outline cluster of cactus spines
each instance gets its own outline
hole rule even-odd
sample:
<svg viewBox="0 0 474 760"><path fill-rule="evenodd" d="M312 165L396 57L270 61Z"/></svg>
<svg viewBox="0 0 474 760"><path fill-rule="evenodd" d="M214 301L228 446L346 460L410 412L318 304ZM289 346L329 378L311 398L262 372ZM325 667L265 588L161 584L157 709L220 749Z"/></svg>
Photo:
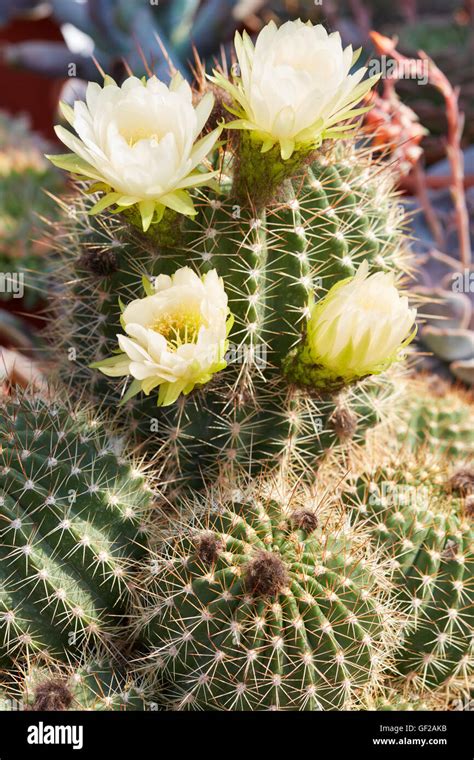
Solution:
<svg viewBox="0 0 474 760"><path fill-rule="evenodd" d="M444 684L439 687L428 690L416 688L414 682L408 679L393 680L389 679L382 688L369 697L364 708L373 711L439 711L468 710L472 709L472 696L473 684L472 679L462 682Z"/></svg>
<svg viewBox="0 0 474 760"><path fill-rule="evenodd" d="M114 631L127 607L133 563L142 555L146 537L145 514L153 494L138 465L118 451L120 442L110 436L87 411L74 410L57 399L53 401L30 397L26 394L14 399L1 399L0 404L0 660L3 668L36 654L46 660L73 659L89 647L101 644L115 648Z"/></svg>
<svg viewBox="0 0 474 760"><path fill-rule="evenodd" d="M401 397L400 413L394 431L399 440L416 449L422 445L431 451L443 452L454 457L472 457L474 453L474 407L471 393L447 383L436 376L417 375L407 383Z"/></svg>
<svg viewBox="0 0 474 760"><path fill-rule="evenodd" d="M430 709L431 705L415 696L412 699L406 698L395 690L388 692L386 695L377 699L372 709L376 711L426 711Z"/></svg>
<svg viewBox="0 0 474 760"><path fill-rule="evenodd" d="M189 506L192 517L185 526L175 531L151 554L142 578L136 625L151 649L140 665L167 708L181 710L328 710L354 706L368 687L373 689L393 645L399 620L398 609L389 602L387 567L370 545L364 528L351 529L338 505L330 499L313 495L305 488L269 480L247 484L244 478L233 492L215 488Z"/></svg>
<svg viewBox="0 0 474 760"><path fill-rule="evenodd" d="M392 561L398 597L408 617L399 649L394 658L397 675L409 680L420 690L435 688L444 683L468 683L473 674L474 588L473 518L474 470L472 464L459 462L453 465L452 461L438 456L425 449L420 449L416 455L406 447L385 463L365 469L346 490L344 497L355 521L370 528L374 543L385 551Z"/></svg>
<svg viewBox="0 0 474 760"><path fill-rule="evenodd" d="M473 704L474 683L472 678L467 682L449 683L430 690L418 690L410 680L387 681L383 688L370 697L363 709L374 711L425 711L436 712L472 710Z"/></svg>
<svg viewBox="0 0 474 760"><path fill-rule="evenodd" d="M221 175L220 194L197 193L194 203L199 214L192 220L165 219L152 235L144 235L124 217L87 215L93 200L80 196L65 205L62 226L54 234L61 261L55 276L65 282L51 327L55 346L62 361L62 374L82 391L86 384L94 396L113 403L125 392L124 383L107 380L89 365L110 356L116 347L116 335L120 330L120 306L144 295L142 280L189 265L201 274L213 268L223 277L235 323L231 333L228 368L214 377L212 382L165 409L156 408L156 396L136 396L125 404L124 417L131 428L169 463L169 471L183 480L200 471L214 478L218 458L259 470L271 461L291 461L303 470L340 441L350 436L361 443L366 429L380 419L395 389L387 377L371 378L337 397L318 398L289 384L282 374L281 363L302 335L311 293L322 295L335 283L354 274L360 261L368 259L372 270L392 270L401 275L410 269L400 228L402 220L391 194L390 175L375 168L365 150L339 144L281 187L279 194L266 209L257 210L251 203L233 197L229 175Z"/></svg>

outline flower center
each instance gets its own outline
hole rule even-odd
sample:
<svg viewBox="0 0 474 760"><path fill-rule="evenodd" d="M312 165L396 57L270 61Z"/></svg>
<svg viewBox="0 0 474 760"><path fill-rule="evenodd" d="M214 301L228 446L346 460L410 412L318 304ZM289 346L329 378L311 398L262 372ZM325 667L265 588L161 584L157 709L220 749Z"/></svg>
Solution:
<svg viewBox="0 0 474 760"><path fill-rule="evenodd" d="M141 140L146 140L152 143L159 144L168 131L165 124L161 123L149 113L145 112L141 109L135 111L121 109L116 114L116 121L119 133L131 148Z"/></svg>
<svg viewBox="0 0 474 760"><path fill-rule="evenodd" d="M178 347L184 344L196 343L200 329L203 324L203 320L201 314L196 311L179 311L181 312L168 313L161 316L151 325L151 329L163 336L167 340L169 350L176 351Z"/></svg>
<svg viewBox="0 0 474 760"><path fill-rule="evenodd" d="M132 134L128 133L122 133L122 135L125 139L130 147L132 147L141 140L149 140L153 144L157 145L161 140L163 136L156 132L151 132L145 128L140 130L135 130Z"/></svg>

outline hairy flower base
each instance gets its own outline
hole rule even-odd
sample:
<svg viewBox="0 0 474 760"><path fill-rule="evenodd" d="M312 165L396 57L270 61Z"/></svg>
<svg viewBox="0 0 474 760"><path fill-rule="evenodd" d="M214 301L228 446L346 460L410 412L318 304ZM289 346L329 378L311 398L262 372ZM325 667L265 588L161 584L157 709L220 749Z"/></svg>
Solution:
<svg viewBox="0 0 474 760"><path fill-rule="evenodd" d="M304 347L296 349L287 356L283 363L283 371L288 381L300 387L309 388L322 395L336 393L342 389L362 380L369 375L359 376L349 376L343 377L337 374L321 365L308 363L304 358Z"/></svg>
<svg viewBox="0 0 474 760"><path fill-rule="evenodd" d="M262 142L250 132L244 130L240 133L239 152L239 161L233 187L233 192L236 197L246 202L250 199L251 203L257 208L261 208L275 198L278 189L284 181L294 176L306 163L310 162L315 149L306 147L295 151L289 160L282 160L279 146L274 146L270 151L262 152Z"/></svg>
<svg viewBox="0 0 474 760"><path fill-rule="evenodd" d="M130 224L144 235L148 239L159 245L160 249L169 248L177 248L181 241L183 216L170 209L165 209L164 213L159 223L152 223L147 230L143 230L142 219L139 210L137 206L132 206L122 211L121 216Z"/></svg>

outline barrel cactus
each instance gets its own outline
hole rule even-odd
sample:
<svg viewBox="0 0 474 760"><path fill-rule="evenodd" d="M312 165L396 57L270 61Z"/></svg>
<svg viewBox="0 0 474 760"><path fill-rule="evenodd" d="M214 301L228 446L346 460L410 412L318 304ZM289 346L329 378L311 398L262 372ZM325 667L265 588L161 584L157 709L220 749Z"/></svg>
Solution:
<svg viewBox="0 0 474 760"><path fill-rule="evenodd" d="M1 399L0 444L1 459L0 476L0 661L3 667L19 664L34 654L48 660L74 660L90 647L100 644L115 649L114 630L126 611L132 565L141 555L145 538L143 516L151 497L151 491L138 467L118 451L119 441L109 436L86 410L73 410L59 401L36 399L24 395L17 399Z"/></svg>
<svg viewBox="0 0 474 760"><path fill-rule="evenodd" d="M416 456L408 449L397 453L393 460L362 472L346 490L345 499L352 509L353 518L371 529L374 542L385 550L393 562L395 586L401 603L408 615L401 646L395 656L396 669L400 677L411 680L417 689L433 689L444 683L469 682L473 675L474 585L474 566L472 521L474 513L474 468L468 463L440 458L421 448Z"/></svg>
<svg viewBox="0 0 474 760"><path fill-rule="evenodd" d="M160 196L154 184L145 200L140 194L148 173L163 171L154 161L161 147L156 132L129 133L120 162L104 145L100 156L62 127L57 134L76 154L52 157L53 162L87 179L89 192L64 206L66 218L56 237L62 260L55 278L65 282L53 322L55 349L63 361L62 373L77 387L89 387L95 399L124 402L126 427L135 429L149 452L157 452L172 476L190 482L201 474L212 480L221 461L257 472L272 462L289 462L302 472L311 472L321 456L344 439L363 440L364 433L393 403L393 386L385 371L398 358L415 318L400 298L402 317L395 308L390 318L386 305L373 305L371 314L362 314L369 300L358 292L352 324L347 315L333 316L332 335L326 330L326 342L339 350L330 368L317 352L303 351L313 313L323 305L334 311L337 289L343 285L381 274L379 293L401 281L410 268L402 232L403 218L394 197L389 168L382 168L350 135L353 123L339 140L343 124L366 109L353 108L374 81L359 82L364 72L349 76L336 113L323 117L288 141L259 132L231 130L245 119L228 124L227 139L216 145L217 132L212 121L212 93L206 92L195 111L210 113L209 128L190 156L207 154L203 168L178 181L177 189ZM129 91L143 111L136 119L147 119L155 91L167 100L163 84L151 79L140 83L131 77L120 89L107 77L104 88L92 83L88 103L63 109L68 122L80 131L84 114L90 131L99 115L98 102L122 103L124 114ZM163 316L179 286L192 287L192 273L202 280L193 289L206 289L211 277L218 277L207 305L207 331L220 336L218 343L208 345L202 338L202 315L190 315L188 302ZM216 72L212 86L221 114L245 81ZM296 24L286 34L311 34L319 45L341 46L321 28ZM126 159L126 151L140 145L148 164L131 174L122 160L141 161L138 151ZM170 85L173 95L191 96L177 74ZM340 49L345 68L350 67L352 51ZM147 334L131 324L141 312ZM132 176L133 192L124 193L124 176ZM201 341L216 360L205 363ZM217 292L229 311L216 309ZM104 382L103 374L129 379ZM151 341L146 346L132 347L133 340ZM276 34L271 24L262 34ZM161 318L151 315L156 303ZM244 43L236 39L238 54ZM372 362L362 360L374 353Z"/></svg>
<svg viewBox="0 0 474 760"><path fill-rule="evenodd" d="M167 708L183 710L326 710L346 708L357 702L366 687L374 688L393 641L398 612L388 600L389 587L384 563L369 547L365 530L352 530L338 506L312 497L308 492L266 481L254 481L250 487L243 480L235 493L215 489L206 500L193 504L191 521L175 530L149 558L149 566L142 579L140 600L136 613L137 628L151 647L141 666L151 683L155 683Z"/></svg>

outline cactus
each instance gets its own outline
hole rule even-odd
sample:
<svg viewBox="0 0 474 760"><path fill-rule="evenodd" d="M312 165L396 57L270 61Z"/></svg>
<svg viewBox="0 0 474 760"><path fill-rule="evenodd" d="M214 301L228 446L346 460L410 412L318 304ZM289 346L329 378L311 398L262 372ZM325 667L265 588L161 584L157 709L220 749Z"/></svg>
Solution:
<svg viewBox="0 0 474 760"><path fill-rule="evenodd" d="M392 644L397 612L387 600L388 585L383 561L367 547L367 533L349 527L339 507L328 499L317 500L304 488L290 488L288 484L255 479L251 485L242 480L234 483L235 492L213 489L202 502L196 497L190 507L191 521L174 529L173 534L150 556L149 567L142 580L143 591L136 614L137 627L152 648L142 664L150 682L158 684L165 705L174 709L245 710L330 710L353 705L367 686L373 687Z"/></svg>
<svg viewBox="0 0 474 760"><path fill-rule="evenodd" d="M20 680L20 697L26 709L37 711L67 710L110 711L140 711L145 709L145 700L143 688L130 677L125 677L110 661L98 659L77 667L58 666L47 668L43 665L32 665Z"/></svg>
<svg viewBox="0 0 474 760"><path fill-rule="evenodd" d="M104 658L95 658L88 662L79 664L75 666L55 663L47 665L43 662L33 662L18 672L10 684L6 684L0 696L0 710L55 711L140 711L145 709L146 704L144 691L141 685L129 675L125 675L114 663Z"/></svg>
<svg viewBox="0 0 474 760"><path fill-rule="evenodd" d="M35 653L47 660L75 658L90 646L101 643L114 649L113 633L127 606L132 564L141 555L144 538L143 514L151 498L150 489L137 465L117 452L118 441L110 437L86 411L74 410L58 401L48 401L24 396L14 400L1 399L0 445L1 457L0 482L0 661L5 668Z"/></svg>
<svg viewBox="0 0 474 760"><path fill-rule="evenodd" d="M51 327L54 344L63 360L62 374L82 390L86 384L101 402L105 395L116 405L124 384L114 385L88 366L109 356L115 350L121 305L143 296L143 280L190 265L201 274L213 268L223 277L235 323L230 338L229 365L212 382L165 409L156 409L156 398L136 396L126 403L127 427L135 428L139 438L147 441L147 451L158 451L173 476L186 479L201 472L214 478L217 459L259 470L271 461L284 460L303 470L340 441L351 437L362 442L365 430L377 422L393 401L394 388L388 375L369 379L335 397L317 397L288 384L281 375L280 364L301 336L311 294L324 295L335 283L353 275L359 262L367 259L372 270L403 272L410 268L400 228L401 220L390 193L390 176L372 164L369 156L348 144L335 146L283 187L278 198L263 211L232 195L227 174L221 178L220 194L209 197L200 190L195 200L198 216L179 225L172 213L147 236L135 228L128 218L86 215L93 202L87 197L76 198L73 214L65 201L64 232L56 236L61 262L53 276L65 283Z"/></svg>
<svg viewBox="0 0 474 760"><path fill-rule="evenodd" d="M57 216L58 208L56 203L46 192L56 193L63 189L63 181L59 173L46 162L43 154L46 147L40 138L30 132L24 118L8 116L0 111L0 301L24 296L23 306L32 309L43 295L40 285L40 273L45 271L47 249L45 235L45 225L41 218L47 215L51 219ZM25 280L22 284L19 280L20 276Z"/></svg>
<svg viewBox="0 0 474 760"><path fill-rule="evenodd" d="M416 699L416 698L410 701L406 699L401 695L396 692L388 693L387 696L379 698L376 702L373 709L377 711L427 711L433 708L424 701Z"/></svg>
<svg viewBox="0 0 474 760"><path fill-rule="evenodd" d="M395 432L399 440L406 445L416 449L422 445L434 452L439 451L452 456L471 457L474 453L474 407L472 403L472 395L443 381L439 377L418 375L409 381L400 395L400 416Z"/></svg>
<svg viewBox="0 0 474 760"><path fill-rule="evenodd" d="M474 319L471 301L465 294L439 289L431 292L425 288L424 295L432 298L434 302L430 306L427 316L427 323L424 327L421 336L424 343L437 359L448 364L449 370L455 377L464 382L469 386L474 385ZM438 326L440 318L442 326Z"/></svg>
<svg viewBox="0 0 474 760"><path fill-rule="evenodd" d="M449 460L438 457L425 449L420 449L416 455L409 449L401 449L393 459L362 472L345 492L345 499L352 509L354 519L370 527L374 542L385 550L393 562L395 583L399 598L408 616L401 647L394 657L399 677L408 678L419 689L432 689L446 682L467 682L473 676L474 578L473 532L472 528L474 485L474 469L460 460L453 466Z"/></svg>
<svg viewBox="0 0 474 760"><path fill-rule="evenodd" d="M57 135L73 153L51 159L83 181L72 198L59 199L60 222L51 221L50 236L56 256L49 277L58 296L49 323L60 394L103 410L109 434L88 415L54 399L4 398L0 437L4 469L0 474L0 661L16 680L29 708L144 709L149 699L166 710L318 710L437 707L439 694L468 688L472 673L472 528L474 477L471 470L472 410L467 394L427 379L411 379L394 366L414 334L415 312L395 286L403 287L412 270L389 162L381 163L358 135L354 119L367 109L360 103L374 81L350 72L356 58L337 38L297 22L281 32L271 23L257 52L248 36L235 38L240 74L214 71L210 86L199 63L197 93L176 73L169 88L155 80L130 78L120 89L110 77L88 88L87 103L61 110L78 137L59 126ZM281 74L279 40L285 36L285 48L306 48L294 77L297 84L305 55L309 72L332 50L344 74L327 87L327 107L299 109L315 95L303 87L284 109L272 75ZM160 489L153 492L140 467L120 450L138 444ZM254 100L247 68L259 77L263 66L268 109ZM93 19L115 36L105 1ZM154 496L167 505L167 522L149 510ZM220 124L227 107L238 120ZM133 676L121 665L133 653ZM211 1L201 6L204 20L215 6ZM158 13L174 15L170 3L162 3ZM125 31L132 16L120 5Z"/></svg>

